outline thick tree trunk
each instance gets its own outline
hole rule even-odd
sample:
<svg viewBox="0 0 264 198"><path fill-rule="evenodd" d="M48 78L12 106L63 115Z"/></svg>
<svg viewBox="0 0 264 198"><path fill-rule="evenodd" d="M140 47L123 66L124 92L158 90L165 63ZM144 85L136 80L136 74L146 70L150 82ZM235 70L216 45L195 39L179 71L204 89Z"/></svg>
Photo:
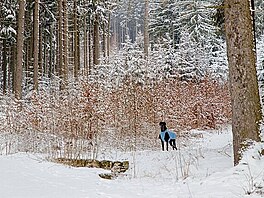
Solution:
<svg viewBox="0 0 264 198"><path fill-rule="evenodd" d="M15 93L15 96L17 99L21 99L22 97L22 81L23 63L23 51L24 33L24 24L25 18L24 20L25 14L25 5L26 1L24 0L19 0L19 5L18 20L17 39L17 50L16 59L15 78L15 85L14 89Z"/></svg>
<svg viewBox="0 0 264 198"><path fill-rule="evenodd" d="M250 4L249 0L225 0L225 24L227 44L227 51L229 66L229 74L232 110L232 124L233 138L234 160L234 164L237 165L241 157L241 152L247 145L246 140L251 140L260 141L259 132L259 125L262 118L256 73L256 55L254 51L254 41L252 20L250 10Z"/></svg>

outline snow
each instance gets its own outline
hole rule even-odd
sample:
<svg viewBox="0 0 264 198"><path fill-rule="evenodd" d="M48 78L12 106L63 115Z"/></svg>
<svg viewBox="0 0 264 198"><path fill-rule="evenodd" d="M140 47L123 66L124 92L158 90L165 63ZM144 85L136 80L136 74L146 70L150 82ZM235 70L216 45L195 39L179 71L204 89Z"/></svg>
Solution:
<svg viewBox="0 0 264 198"><path fill-rule="evenodd" d="M260 143L254 145L245 154L239 166L233 167L232 152L232 138L230 126L221 131L191 131L191 136L187 139L181 138L177 139L178 151L163 151L157 150L139 151L124 153L116 152L102 155L99 157L117 160L130 160L130 168L125 175L123 175L114 180L108 180L100 178L97 174L110 172L105 170L92 168L75 168L47 161L44 155L38 154L20 153L9 155L0 155L0 192L1 198L100 198L153 198L157 197L178 198L216 198L259 197L264 196L264 159L256 152L264 146ZM246 195L246 191L255 192L250 195Z"/></svg>

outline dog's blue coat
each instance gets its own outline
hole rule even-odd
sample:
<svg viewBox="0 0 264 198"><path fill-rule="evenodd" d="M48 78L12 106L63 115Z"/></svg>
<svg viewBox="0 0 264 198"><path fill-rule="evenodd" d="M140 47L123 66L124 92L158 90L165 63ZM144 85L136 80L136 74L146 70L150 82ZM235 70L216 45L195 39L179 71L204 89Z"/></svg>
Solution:
<svg viewBox="0 0 264 198"><path fill-rule="evenodd" d="M176 139L176 133L173 132L168 130L164 130L166 131L160 132L160 137L162 141L165 141L164 137L165 139L165 133L167 132L169 135L170 139L168 140L175 139Z"/></svg>
<svg viewBox="0 0 264 198"><path fill-rule="evenodd" d="M168 131L170 137L170 141L172 139L176 139L176 133L172 132L173 131Z"/></svg>

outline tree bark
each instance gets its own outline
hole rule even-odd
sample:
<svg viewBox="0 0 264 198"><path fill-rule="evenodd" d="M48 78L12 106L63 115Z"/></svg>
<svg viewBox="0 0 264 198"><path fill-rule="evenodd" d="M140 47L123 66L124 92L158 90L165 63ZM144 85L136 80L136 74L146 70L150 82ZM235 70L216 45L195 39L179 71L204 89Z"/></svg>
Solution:
<svg viewBox="0 0 264 198"><path fill-rule="evenodd" d="M225 24L227 44L227 51L229 67L229 74L231 98L232 110L232 126L233 138L234 160L235 165L239 163L243 149L247 147L246 140L251 140L260 141L259 125L262 117L256 73L256 55L254 49L254 41L252 17L250 10L250 2L247 0L225 0Z"/></svg>
<svg viewBox="0 0 264 198"><path fill-rule="evenodd" d="M256 35L255 20L255 7L254 0L250 0L250 7L251 13L253 24L253 29L252 27L253 31L253 34L254 38L253 36L255 49L256 51Z"/></svg>
<svg viewBox="0 0 264 198"><path fill-rule="evenodd" d="M19 0L19 5L18 20L17 39L17 47L16 60L15 79L15 86L14 88L15 96L17 99L21 99L22 97L22 81L23 63L23 51L24 33L24 27L25 7L26 1L24 0Z"/></svg>

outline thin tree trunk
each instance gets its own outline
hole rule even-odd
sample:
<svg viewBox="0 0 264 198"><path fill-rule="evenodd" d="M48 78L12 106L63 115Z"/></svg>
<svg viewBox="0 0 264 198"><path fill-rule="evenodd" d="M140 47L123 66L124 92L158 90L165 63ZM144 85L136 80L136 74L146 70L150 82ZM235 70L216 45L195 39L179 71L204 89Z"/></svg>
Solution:
<svg viewBox="0 0 264 198"><path fill-rule="evenodd" d="M64 10L63 15L64 24L63 33L63 58L64 62L63 67L63 77L64 83L67 83L68 77L68 13L67 0L63 0L63 6Z"/></svg>
<svg viewBox="0 0 264 198"><path fill-rule="evenodd" d="M38 27L40 28L39 31L39 68L41 76L45 76L46 74L47 68L46 70L47 62L47 56L46 52L47 48L46 49L47 39L45 31L44 31L42 36L43 27L42 29L42 27ZM44 47L43 48L43 43L44 43ZM42 50L43 49L43 52Z"/></svg>
<svg viewBox="0 0 264 198"><path fill-rule="evenodd" d="M2 64L3 80L3 94L6 94L7 78L7 43L6 39L3 39L3 57L2 55L3 59Z"/></svg>
<svg viewBox="0 0 264 198"><path fill-rule="evenodd" d="M19 4L18 21L17 40L16 66L15 73L15 86L14 90L15 92L15 96L17 99L21 99L22 97L22 81L23 63L23 51L24 33L24 24L25 18L24 20L25 14L25 7L26 1L24 0L19 0Z"/></svg>
<svg viewBox="0 0 264 198"><path fill-rule="evenodd" d="M149 40L148 26L149 16L149 0L145 0L145 9L144 24L144 52L145 58L148 57Z"/></svg>
<svg viewBox="0 0 264 198"><path fill-rule="evenodd" d="M102 27L102 35L103 33L102 38L102 46L103 56L105 59L106 55L106 24L103 24Z"/></svg>
<svg viewBox="0 0 264 198"><path fill-rule="evenodd" d="M94 58L93 56L94 65L99 65L100 63L100 50L99 43L100 45L99 40L100 42L99 37L99 19L98 14L96 14L94 24L94 50L93 48Z"/></svg>
<svg viewBox="0 0 264 198"><path fill-rule="evenodd" d="M93 56L92 49L92 41L91 43L92 36L92 32L91 25L92 25L90 17L89 18L89 27L88 32L89 30L88 35L88 75L92 74L91 73L92 67L92 54Z"/></svg>
<svg viewBox="0 0 264 198"><path fill-rule="evenodd" d="M234 159L234 163L236 166L241 158L241 151L248 146L246 140L251 140L260 141L259 125L262 118L256 73L256 55L254 51L254 46L253 25L250 10L250 2L247 0L225 0L225 24L227 44L227 51L229 66L229 74L231 98L232 110L232 123L233 139Z"/></svg>
<svg viewBox="0 0 264 198"><path fill-rule="evenodd" d="M54 46L53 45L53 38L52 40L53 34L53 29L52 24L49 29L50 33L50 36L49 41L50 45L49 60L49 70L48 77L51 78L53 71L54 73L55 62L54 64L55 59L53 58L54 54L53 52L56 50L53 50Z"/></svg>
<svg viewBox="0 0 264 198"><path fill-rule="evenodd" d="M58 10L59 14L58 29L58 60L57 71L60 78L62 77L63 61L63 10L62 1L64 0L58 0Z"/></svg>
<svg viewBox="0 0 264 198"><path fill-rule="evenodd" d="M34 90L38 90L38 74L39 62L38 58L39 52L39 0L35 0L34 13L34 39L33 44L34 50L33 57L34 55L34 60L33 69L34 67L33 81L34 87L33 85Z"/></svg>
<svg viewBox="0 0 264 198"><path fill-rule="evenodd" d="M84 19L84 56L83 54L84 62L84 75L87 76L88 74L88 48L87 43L88 41L87 36L88 38L87 27L87 16L85 16Z"/></svg>
<svg viewBox="0 0 264 198"><path fill-rule="evenodd" d="M107 57L109 61L110 51L110 35L111 21L111 14L109 11L108 18L108 23L107 38Z"/></svg>
<svg viewBox="0 0 264 198"><path fill-rule="evenodd" d="M16 55L16 46L17 45L13 44L11 46L11 55L10 62L9 73L8 78L9 86L11 89L9 90L15 90L15 71Z"/></svg>
<svg viewBox="0 0 264 198"><path fill-rule="evenodd" d="M48 59L47 61L48 56L47 45L48 41L46 32L44 30L43 35L44 36L40 35L40 55L39 60L40 58L40 64L39 62L40 67L42 70L42 76L47 76L48 72L47 66L48 64ZM40 32L42 32L42 28L40 28ZM43 53L42 51L43 48ZM44 46L43 44L44 42Z"/></svg>
<svg viewBox="0 0 264 198"><path fill-rule="evenodd" d="M33 44L34 38L34 32L26 37L25 38L25 60L23 60L24 62L25 78L25 86L28 87L29 82L32 82L33 78L33 77L31 74L33 73L33 69L31 72L31 70L33 67L33 48L34 50ZM34 31L32 25L32 20L31 20L33 16L31 14L32 12L28 10L25 14L25 20L24 22L25 26L24 28L26 32L32 32ZM28 5L32 5L34 1L35 0L29 0L27 1ZM32 80L28 80L31 78L32 78ZM27 9L27 7L24 8Z"/></svg>
<svg viewBox="0 0 264 198"><path fill-rule="evenodd" d="M77 77L78 73L79 63L78 53L79 49L78 51L79 45L78 32L79 30L78 31L78 26L77 22L78 24L77 13L77 4L76 0L74 0L74 77Z"/></svg>

